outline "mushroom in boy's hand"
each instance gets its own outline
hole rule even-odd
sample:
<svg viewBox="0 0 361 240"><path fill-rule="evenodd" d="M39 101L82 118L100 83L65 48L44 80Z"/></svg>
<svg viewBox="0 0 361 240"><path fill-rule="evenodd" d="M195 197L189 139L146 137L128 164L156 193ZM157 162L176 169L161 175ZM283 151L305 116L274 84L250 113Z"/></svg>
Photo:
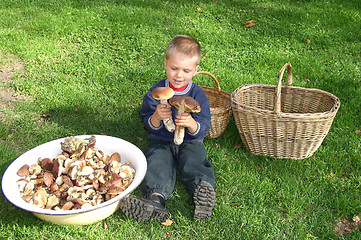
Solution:
<svg viewBox="0 0 361 240"><path fill-rule="evenodd" d="M170 99L169 100L170 104L177 108L178 110L178 115L182 114L184 112L193 113L197 113L201 111L201 108L197 101L193 98L189 96L175 96ZM176 126L175 128L174 141L175 144L179 145L183 142L184 136L184 127L182 126Z"/></svg>
<svg viewBox="0 0 361 240"><path fill-rule="evenodd" d="M167 104L167 100L173 97L174 93L174 91L172 88L166 87L158 87L152 90L152 97L157 100L160 100L160 103L163 104ZM170 118L164 119L163 122L166 128L169 132L173 132L175 129L175 125L171 116Z"/></svg>

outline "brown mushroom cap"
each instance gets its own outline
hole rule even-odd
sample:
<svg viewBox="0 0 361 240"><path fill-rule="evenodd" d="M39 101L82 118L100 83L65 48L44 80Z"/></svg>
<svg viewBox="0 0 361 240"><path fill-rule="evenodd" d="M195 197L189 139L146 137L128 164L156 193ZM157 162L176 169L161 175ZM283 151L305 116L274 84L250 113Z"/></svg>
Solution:
<svg viewBox="0 0 361 240"><path fill-rule="evenodd" d="M184 103L185 110L183 111L187 112L192 113L197 113L201 111L201 108L199 104L193 97L187 96L175 96L170 99L169 98L169 103L178 109Z"/></svg>
<svg viewBox="0 0 361 240"><path fill-rule="evenodd" d="M45 158L41 160L40 164L41 168L45 170L52 171L53 165L53 161L49 158Z"/></svg>
<svg viewBox="0 0 361 240"><path fill-rule="evenodd" d="M54 178L53 174L49 172L45 172L43 178L44 184L48 187L50 187L54 182Z"/></svg>
<svg viewBox="0 0 361 240"><path fill-rule="evenodd" d="M17 175L21 177L27 176L29 173L29 165L26 164L24 165L18 170Z"/></svg>
<svg viewBox="0 0 361 240"><path fill-rule="evenodd" d="M113 162L114 161L121 162L121 157L119 153L117 152L116 152L112 154L110 158L109 163Z"/></svg>
<svg viewBox="0 0 361 240"><path fill-rule="evenodd" d="M157 87L152 90L152 94L153 98L157 99L158 100L167 100L174 96L174 90L172 88L166 87Z"/></svg>
<svg viewBox="0 0 361 240"><path fill-rule="evenodd" d="M62 210L70 210L74 205L74 203L73 203L69 201L70 202L67 202L63 205Z"/></svg>

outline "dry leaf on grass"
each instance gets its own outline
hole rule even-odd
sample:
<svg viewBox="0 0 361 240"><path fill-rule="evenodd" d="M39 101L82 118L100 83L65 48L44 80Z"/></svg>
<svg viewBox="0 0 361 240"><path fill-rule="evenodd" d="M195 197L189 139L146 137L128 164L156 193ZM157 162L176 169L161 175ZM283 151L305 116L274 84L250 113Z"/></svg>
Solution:
<svg viewBox="0 0 361 240"><path fill-rule="evenodd" d="M306 39L306 42L309 44L311 44L311 40L310 39Z"/></svg>
<svg viewBox="0 0 361 240"><path fill-rule="evenodd" d="M356 130L355 133L359 135L361 134L361 130Z"/></svg>
<svg viewBox="0 0 361 240"><path fill-rule="evenodd" d="M258 24L254 22L256 21L255 20L251 20L247 22L246 21L245 27L252 27Z"/></svg>
<svg viewBox="0 0 361 240"><path fill-rule="evenodd" d="M162 222L162 225L169 226L173 223L173 221L169 219L168 219L164 222Z"/></svg>

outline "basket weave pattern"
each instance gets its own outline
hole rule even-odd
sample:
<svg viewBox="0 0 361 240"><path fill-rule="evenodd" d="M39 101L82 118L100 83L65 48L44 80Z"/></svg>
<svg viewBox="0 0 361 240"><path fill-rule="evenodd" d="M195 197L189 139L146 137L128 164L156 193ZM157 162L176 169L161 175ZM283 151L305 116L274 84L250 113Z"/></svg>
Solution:
<svg viewBox="0 0 361 240"><path fill-rule="evenodd" d="M272 85L254 84L250 84L242 86L236 89L231 95L232 108L236 125L242 141L247 149L252 153L256 155L265 155L280 158L303 159L312 156L319 147L328 133L334 118L340 106L340 102L338 98L332 94L318 89L309 89L298 87L292 87L292 67L290 63L286 63L283 67L280 72L277 86ZM284 70L288 70L286 86L281 86Z"/></svg>
<svg viewBox="0 0 361 240"><path fill-rule="evenodd" d="M209 138L217 138L223 134L229 122L232 115L232 110L230 93L222 90L217 79L210 73L201 71L196 73L196 75L203 74L210 76L214 81L216 85L216 88L212 88L207 86L200 86L205 93L209 101L210 106L211 118L211 129L207 132L206 136Z"/></svg>

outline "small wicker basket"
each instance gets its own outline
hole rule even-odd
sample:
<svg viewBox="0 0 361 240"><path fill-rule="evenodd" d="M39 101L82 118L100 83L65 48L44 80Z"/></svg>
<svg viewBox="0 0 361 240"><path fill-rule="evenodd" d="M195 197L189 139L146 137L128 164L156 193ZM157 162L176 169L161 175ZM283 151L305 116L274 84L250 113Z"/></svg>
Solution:
<svg viewBox="0 0 361 240"><path fill-rule="evenodd" d="M230 93L225 91L221 90L219 83L215 76L208 72L201 71L196 73L196 75L203 74L210 76L216 84L216 88L212 88L207 86L200 85L209 100L211 116L211 129L207 132L206 136L209 138L217 138L223 134L227 126L232 115L232 109L231 104Z"/></svg>
<svg viewBox="0 0 361 240"><path fill-rule="evenodd" d="M334 118L340 106L340 102L338 98L332 94L318 89L310 89L290 86L292 83L292 67L290 63L286 63L282 68L279 74L278 85L250 84L238 87L231 95L232 108L236 125L243 143L250 152L256 155L265 155L279 158L302 159L312 156L319 147L328 133ZM284 72L287 67L287 79L286 86L282 86L282 80Z"/></svg>

